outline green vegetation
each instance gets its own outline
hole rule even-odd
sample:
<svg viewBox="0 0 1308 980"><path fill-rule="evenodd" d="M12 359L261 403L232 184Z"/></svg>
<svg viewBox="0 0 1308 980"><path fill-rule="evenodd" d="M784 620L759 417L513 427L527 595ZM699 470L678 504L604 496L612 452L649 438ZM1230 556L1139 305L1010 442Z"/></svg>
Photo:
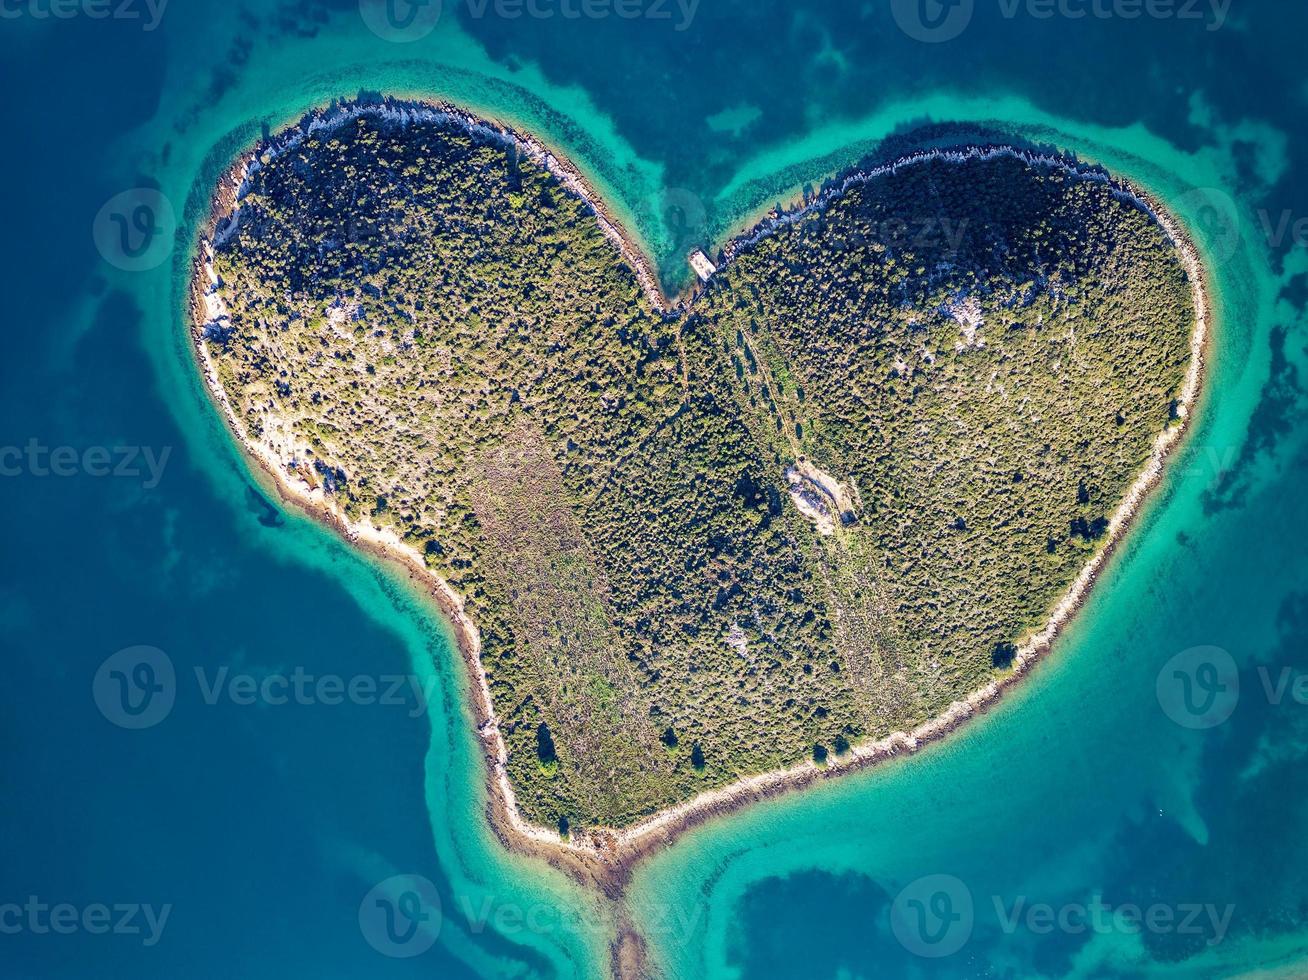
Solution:
<svg viewBox="0 0 1308 980"><path fill-rule="evenodd" d="M883 730L932 715L1012 662L1018 642L1043 624L1051 607L1097 547L1111 514L1169 420L1188 362L1194 312L1189 282L1173 246L1147 213L1092 180L1004 157L987 161L925 162L848 190L816 217L784 227L737 258L698 309L728 339L724 353L746 364L736 394L758 440L771 445L774 469L801 457L854 487L858 519L811 549L834 619L834 636L859 692L867 730Z"/></svg>
<svg viewBox="0 0 1308 980"><path fill-rule="evenodd" d="M461 594L484 639L482 658L509 752L509 775L527 817L558 829L622 824L740 776L847 752L852 743L921 721L1002 669L1096 547L1106 519L1166 423L1185 365L1193 309L1178 256L1146 215L1099 184L1010 160L916 166L845 192L816 220L779 229L727 265L687 315L665 316L652 308L586 204L508 144L453 123L398 126L367 115L308 136L252 174L236 229L216 250L231 325L206 328L206 342L247 437L277 453L289 475L332 494L351 518L394 530ZM887 235L928 218L954 235Z"/></svg>

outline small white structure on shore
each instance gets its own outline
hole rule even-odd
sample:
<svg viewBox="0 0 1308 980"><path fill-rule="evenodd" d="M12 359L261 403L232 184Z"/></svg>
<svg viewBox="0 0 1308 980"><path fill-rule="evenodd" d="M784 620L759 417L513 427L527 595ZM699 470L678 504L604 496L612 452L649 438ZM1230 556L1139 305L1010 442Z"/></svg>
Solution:
<svg viewBox="0 0 1308 980"><path fill-rule="evenodd" d="M696 249L689 256L689 263L701 282L707 282L716 273L717 268L703 251Z"/></svg>

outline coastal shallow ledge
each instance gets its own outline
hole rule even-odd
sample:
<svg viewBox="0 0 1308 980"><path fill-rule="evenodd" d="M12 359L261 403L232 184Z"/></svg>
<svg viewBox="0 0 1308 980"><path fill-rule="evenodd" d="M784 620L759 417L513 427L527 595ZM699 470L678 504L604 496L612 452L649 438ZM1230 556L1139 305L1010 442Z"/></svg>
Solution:
<svg viewBox="0 0 1308 980"><path fill-rule="evenodd" d="M1042 627L1018 647L1009 673L981 687L916 728L853 744L846 753L744 778L660 811L625 829L583 828L564 840L556 830L531 823L521 813L507 773L507 749L496 720L489 685L481 663L481 636L460 595L428 567L421 555L392 532L348 519L335 500L323 490L289 478L280 458L242 436L239 420L221 384L205 343L205 327L226 315L212 263L211 244L230 232L250 175L272 156L296 146L309 134L328 131L366 113L403 125L410 122L453 123L509 145L547 169L594 212L601 229L633 271L652 307L667 316L683 311L685 297L670 300L661 291L651 263L597 197L579 170L536 138L445 103L385 100L367 104L338 104L306 114L298 124L244 152L227 171L212 195L209 214L196 232L186 313L192 352L212 400L247 459L268 478L282 500L327 525L372 556L398 567L435 601L452 634L471 681L472 707L488 775L486 815L495 835L510 851L540 858L617 900L637 863L692 828L746 806L917 751L979 715L1031 672L1078 612L1164 474L1166 463L1192 425L1202 386L1212 324L1207 281L1196 246L1178 221L1151 195L1131 183L1068 158L1002 145L966 146L917 152L872 169L850 171L806 204L791 210L771 212L753 229L722 246L720 268L780 228L818 213L851 187L926 161L964 162L1008 156L1106 184L1114 195L1146 211L1174 244L1192 289L1195 320L1190 337L1190 360L1176 405L1176 420L1159 433L1138 476L1112 513L1102 543L1049 614ZM614 966L642 958L639 938L625 926L613 946Z"/></svg>

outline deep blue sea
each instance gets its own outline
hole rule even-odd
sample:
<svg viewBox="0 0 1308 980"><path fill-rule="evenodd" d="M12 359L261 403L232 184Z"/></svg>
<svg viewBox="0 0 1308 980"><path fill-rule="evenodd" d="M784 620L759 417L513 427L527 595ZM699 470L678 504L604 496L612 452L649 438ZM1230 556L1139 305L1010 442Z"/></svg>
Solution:
<svg viewBox="0 0 1308 980"><path fill-rule="evenodd" d="M1209 264L1216 318L1207 391L1185 451L1074 627L1022 688L976 724L922 753L699 829L639 869L624 909L648 940L651 970L668 978L1293 978L1308 974L1308 681L1308 448L1308 328L1308 6L1264 0L867 0L860 2L491 0L287 1L0 0L0 77L6 138L0 161L0 257L5 339L0 361L0 663L0 977L605 977L616 911L548 869L508 856L490 833L463 674L439 620L407 588L277 501L249 472L203 392L189 355L182 307L189 250L211 189L233 157L259 137L336 98L378 93L446 98L539 133L581 167L677 285L688 247L719 242L771 205L851 165L930 143L1007 140L1069 152L1138 181L1193 226Z"/></svg>

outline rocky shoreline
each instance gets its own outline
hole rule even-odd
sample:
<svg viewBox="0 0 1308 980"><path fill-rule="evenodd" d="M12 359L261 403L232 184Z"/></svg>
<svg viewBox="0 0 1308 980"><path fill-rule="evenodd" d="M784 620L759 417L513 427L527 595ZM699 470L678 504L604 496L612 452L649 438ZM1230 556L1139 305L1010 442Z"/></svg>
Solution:
<svg viewBox="0 0 1308 980"><path fill-rule="evenodd" d="M633 271L648 301L658 312L671 313L679 307L665 296L651 265L636 242L632 240L593 189L585 176L573 165L534 136L519 131L508 125L481 118L454 104L386 98L376 102L335 102L328 107L311 110L296 124L263 141L234 164L223 182L233 184L232 196L214 200L215 209L210 212L211 239L220 245L235 227L236 210L247 188L248 178L277 156L299 146L305 138L318 133L329 133L360 117L369 116L400 127L420 123L457 126L470 134L511 148L547 170L592 211L603 234L613 243Z"/></svg>
<svg viewBox="0 0 1308 980"><path fill-rule="evenodd" d="M1074 617L1163 474L1165 462L1180 443L1201 390L1210 316L1206 282L1197 251L1179 224L1152 197L1127 182L1068 160L1006 146L972 146L916 153L872 170L853 172L795 211L773 212L754 229L722 247L725 265L767 235L817 212L853 185L929 160L963 161L1007 155L1109 184L1114 193L1147 211L1176 245L1192 285L1196 314L1189 367L1178 403L1177 422L1159 433L1145 467L1111 516L1103 545L1083 568L1039 631L1018 648L1011 672L967 696L913 730L854 745L846 754L744 778L659 812L626 829L586 828L564 841L555 830L533 825L522 816L506 771L507 755L480 660L481 638L459 595L425 565L421 555L391 532L349 520L330 496L287 473L287 461L248 441L219 381L205 342L205 332L227 315L217 288L209 243L230 234L249 177L273 156L299 144L308 134L331 129L367 113L404 125L419 122L454 124L491 139L507 141L551 172L594 211L601 228L635 274L652 306L666 315L677 315L684 305L664 297L650 263L601 204L580 172L538 140L446 104L386 100L373 104L341 104L307 114L300 123L240 156L215 189L207 222L199 231L189 294L191 347L212 399L249 460L271 480L283 502L295 505L373 555L397 566L436 601L451 629L471 680L474 714L488 772L487 816L495 834L511 851L536 856L618 900L635 864L690 829L752 803L777 796L920 749L985 711L1049 652L1056 637ZM613 947L614 970L626 974L628 965L642 959L640 938L626 926Z"/></svg>

